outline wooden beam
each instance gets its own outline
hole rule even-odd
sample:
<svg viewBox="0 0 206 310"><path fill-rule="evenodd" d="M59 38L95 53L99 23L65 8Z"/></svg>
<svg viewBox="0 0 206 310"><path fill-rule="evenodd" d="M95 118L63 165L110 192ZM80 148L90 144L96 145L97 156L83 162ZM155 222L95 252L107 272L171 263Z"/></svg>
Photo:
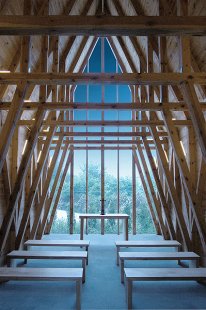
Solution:
<svg viewBox="0 0 206 310"><path fill-rule="evenodd" d="M70 202L70 206L69 211L70 209L69 215L70 213L69 220L69 230L70 234L73 234L74 228L74 152L73 148L74 147L70 148L70 153L71 157L70 164Z"/></svg>
<svg viewBox="0 0 206 310"><path fill-rule="evenodd" d="M191 83L186 82L181 85L181 89L183 94L183 96L188 106L193 125L197 139L198 142L200 146L204 160L206 161L206 127L205 118L202 112L194 86L192 83Z"/></svg>
<svg viewBox="0 0 206 310"><path fill-rule="evenodd" d="M139 159L136 153L136 151L133 151L133 156L135 165L137 166L137 170L139 174L141 181L146 197L149 209L153 223L157 232L161 229L162 234L165 239L168 237L165 225L164 225L161 212L159 213L158 214L158 210L156 210L158 215L160 215L161 216L157 218L153 209L152 199L151 198L146 181L146 178L144 177L143 168L140 163ZM155 197L152 193L151 191L152 197ZM150 191L151 189L149 185Z"/></svg>
<svg viewBox="0 0 206 310"><path fill-rule="evenodd" d="M54 127L50 129L50 136L47 138L42 151L40 159L38 163L37 169L33 179L32 185L30 189L29 195L24 207L24 211L23 215L16 239L15 246L16 250L20 247L21 243L24 239L24 237L26 229L29 219L30 212L33 206L36 193L42 173L44 169L49 152L50 146L52 142L52 140L53 134L56 128Z"/></svg>
<svg viewBox="0 0 206 310"><path fill-rule="evenodd" d="M180 73L117 73L112 74L110 73L45 73L0 73L0 84L8 84L12 85L21 82L26 82L38 85L65 85L90 84L107 84L148 85L156 86L157 85L178 85L183 82L187 80L197 84L206 84L206 73L204 72Z"/></svg>
<svg viewBox="0 0 206 310"><path fill-rule="evenodd" d="M19 82L17 86L8 114L2 130L1 132L0 147L0 172L1 172L9 147L11 143L14 132L18 122L20 119L22 112L22 108L24 101L25 94L28 86L28 84L23 82Z"/></svg>
<svg viewBox="0 0 206 310"><path fill-rule="evenodd" d="M111 145L113 144L124 145L126 144L131 145L141 145L142 143L142 141L140 140L103 140L105 141L99 140L90 140L87 139L83 140L66 140L66 144L75 145L84 144L88 145L95 144ZM56 139L52 141L52 145L53 145L57 144L59 140L56 140ZM47 143L47 140L42 140L40 144L41 145L45 145L43 144ZM163 144L167 144L167 141L163 140L161 140L162 145ZM153 145L154 143L154 141L152 140L148 142L150 143L148 144ZM63 136L59 137L62 138Z"/></svg>
<svg viewBox="0 0 206 310"><path fill-rule="evenodd" d="M49 234L53 223L54 218L61 194L64 183L68 170L69 166L71 162L72 155L71 152L69 152L65 166L63 172L59 186L56 197L54 203L53 208L51 212L51 214L48 225L47 230Z"/></svg>
<svg viewBox="0 0 206 310"><path fill-rule="evenodd" d="M40 110L39 112L38 110L36 117L36 121L31 131L28 141L27 147L22 159L18 172L17 178L15 183L14 188L10 197L6 214L3 221L0 231L0 249L3 250L5 246L8 236L8 235L12 222L20 195L23 187L25 178L29 167L30 162L38 137L39 131L41 127L45 114Z"/></svg>
<svg viewBox="0 0 206 310"><path fill-rule="evenodd" d="M62 137L60 136L67 137L136 137L134 138L143 137L151 137L151 133L149 132L134 132L130 131L120 132L119 131L115 132L90 132L84 131L86 132L56 132L54 133L54 137ZM43 140L43 137L47 137L48 136L48 132L42 131L39 135L39 140ZM158 133L160 137L167 137L168 135L166 131L159 131Z"/></svg>
<svg viewBox="0 0 206 310"><path fill-rule="evenodd" d="M42 238L42 236L44 233L48 233L47 228L47 222L49 214L55 194L57 186L61 173L65 158L66 154L67 154L68 148L65 148L62 153L54 179L54 180L51 191L48 198L48 201L46 205L43 217L41 224L39 224L39 227L36 227L37 233L37 237ZM58 155L55 154L60 154L61 145L60 144L58 148L56 148L49 170L49 172L47 178L49 180L49 184L50 184L51 178L52 177L49 177L54 175L54 170L55 164ZM46 189L44 189L43 190L46 195L48 194L48 190L49 186L48 185L48 189L46 185L46 188ZM44 187L45 188L46 183L44 186Z"/></svg>
<svg viewBox="0 0 206 310"><path fill-rule="evenodd" d="M132 231L133 235L136 235L137 231L137 224L136 226L137 218L137 211L136 194L136 171L134 155L135 149L134 150L132 153Z"/></svg>
<svg viewBox="0 0 206 310"><path fill-rule="evenodd" d="M171 210L169 210L165 195L162 184L158 175L158 171L155 165L153 157L151 153L151 150L148 144L146 146L146 140L144 140L144 143L146 154L144 154L142 149L138 146L138 150L142 164L143 168L144 168L145 176L147 180L153 200L158 216L160 226L163 233L164 238L166 239L170 238L175 239L175 229L174 229L172 220L171 215ZM159 200L156 196L155 190L152 181L151 174L149 171L148 166L145 155L147 154L148 161L157 187ZM166 224L164 223L163 216L163 211L166 219ZM161 207L162 205L162 209L161 211Z"/></svg>
<svg viewBox="0 0 206 310"><path fill-rule="evenodd" d="M75 102L76 103L68 102L64 102L44 102L43 103L37 102L24 102L22 110L35 110L41 107L46 110L50 111L55 110L76 110L74 111L83 110L114 110L149 111L160 111L164 108L173 111L188 111L188 107L187 103L183 101L181 102L164 102L146 103L148 104L138 102L136 103L110 103L102 104L85 102L87 103ZM11 106L12 102L6 102L0 101L0 110L9 110ZM206 110L206 104L203 102L199 102L200 109L204 111Z"/></svg>
<svg viewBox="0 0 206 310"><path fill-rule="evenodd" d="M117 127L121 126L125 127L140 126L144 127L157 126L164 126L164 122L162 120L156 119L158 120L137 120L131 121L133 120L121 121L106 121L102 120L98 121L82 121L74 120L69 121L55 120L49 120L43 121L42 125L45 126L69 127L80 126L95 126L99 127L104 126ZM174 126L191 126L192 122L189 120L172 120ZM37 121L33 120L20 120L18 123L19 126L32 126Z"/></svg>
<svg viewBox="0 0 206 310"><path fill-rule="evenodd" d="M202 246L202 247L205 251L206 247L206 237L205 222L201 215L199 212L198 204L198 200L195 189L196 187L193 183L190 177L190 173L186 160L185 155L180 143L179 136L178 136L176 128L173 126L171 118L170 111L163 110L162 114L170 139L179 169L182 179L184 185L189 199L192 210L193 215L197 228ZM155 139L154 134L153 137Z"/></svg>
<svg viewBox="0 0 206 310"><path fill-rule="evenodd" d="M41 227L41 218L43 214L43 209L46 203L46 199L48 194L50 182L51 182L51 178L53 174L56 164L58 156L59 153L61 148L62 142L62 140L60 140L55 151L49 168L48 171L47 177L43 185L43 187L41 195L39 201L36 206L36 216L34 221L32 227L29 238L32 239L36 238L38 229Z"/></svg>
<svg viewBox="0 0 206 310"><path fill-rule="evenodd" d="M165 154L162 147L159 139L157 135L157 132L155 128L150 128L151 132L155 141L157 154L159 158L159 162L160 162L162 166L162 170L164 173L166 181L170 195L175 211L179 227L180 227L181 233L182 238L187 248L189 249L191 244L190 243L190 233L189 228L186 223L182 213L182 209L180 201L175 188L174 185L169 169L168 163L166 159ZM149 156L153 156L149 153L151 152L146 143L145 144L145 148ZM145 138L143 138L143 141L145 141Z"/></svg>
<svg viewBox="0 0 206 310"><path fill-rule="evenodd" d="M178 16L123 16L68 16L59 16L55 15L51 16L28 16L8 15L6 16L1 16L0 21L0 35L86 35L109 36L115 35L126 36L137 36L160 35L165 35L169 36L178 35L206 35L206 18L203 16L190 16L186 17Z"/></svg>
<svg viewBox="0 0 206 310"><path fill-rule="evenodd" d="M4 188L5 198L6 202L7 202L10 196L11 192L11 184L9 174L7 162L5 159L4 164L2 169L2 173Z"/></svg>

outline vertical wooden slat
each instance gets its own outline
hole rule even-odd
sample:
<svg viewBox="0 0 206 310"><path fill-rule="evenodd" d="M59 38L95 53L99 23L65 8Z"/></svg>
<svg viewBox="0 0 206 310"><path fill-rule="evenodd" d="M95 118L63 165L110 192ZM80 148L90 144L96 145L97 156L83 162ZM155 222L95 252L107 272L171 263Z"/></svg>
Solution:
<svg viewBox="0 0 206 310"><path fill-rule="evenodd" d="M70 153L71 153L70 170L70 215L69 219L70 223L70 228L69 230L70 234L73 234L74 228L74 196L74 152L73 148L71 148Z"/></svg>

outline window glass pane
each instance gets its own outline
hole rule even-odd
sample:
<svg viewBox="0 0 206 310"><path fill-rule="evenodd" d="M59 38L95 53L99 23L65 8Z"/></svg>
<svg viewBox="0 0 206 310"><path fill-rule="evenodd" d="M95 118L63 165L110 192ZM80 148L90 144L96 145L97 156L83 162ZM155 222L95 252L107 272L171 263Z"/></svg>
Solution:
<svg viewBox="0 0 206 310"><path fill-rule="evenodd" d="M87 89L86 85L78 85L76 88L76 89L74 93L74 101L77 102L86 102L86 97L87 99L86 94Z"/></svg>
<svg viewBox="0 0 206 310"><path fill-rule="evenodd" d="M89 85L89 102L92 103L101 103L102 99L102 86L100 85Z"/></svg>
<svg viewBox="0 0 206 310"><path fill-rule="evenodd" d="M118 196L117 189L117 151L115 150L107 150L109 151L105 151L105 213L117 213L118 208L117 203L118 205L117 194ZM115 220L106 220L105 223L105 232L108 233L117 233L117 221Z"/></svg>
<svg viewBox="0 0 206 310"><path fill-rule="evenodd" d="M97 72L101 72L101 40L98 40L98 41L89 60L89 72L95 72L93 73Z"/></svg>
<svg viewBox="0 0 206 310"><path fill-rule="evenodd" d="M112 51L107 40L103 41L105 42L105 72L109 73L112 72L110 73L115 73L116 71L116 60Z"/></svg>
<svg viewBox="0 0 206 310"><path fill-rule="evenodd" d="M105 99L105 103L115 103L117 100L117 89L116 91L117 86L115 85L105 85L104 90L105 91L104 95Z"/></svg>

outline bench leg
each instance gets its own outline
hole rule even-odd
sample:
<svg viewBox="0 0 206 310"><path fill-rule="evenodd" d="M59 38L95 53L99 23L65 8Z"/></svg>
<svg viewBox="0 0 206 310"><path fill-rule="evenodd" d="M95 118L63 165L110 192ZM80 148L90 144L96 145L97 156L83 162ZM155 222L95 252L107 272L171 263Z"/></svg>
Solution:
<svg viewBox="0 0 206 310"><path fill-rule="evenodd" d="M121 268L121 283L124 283L124 259L122 259L120 260Z"/></svg>
<svg viewBox="0 0 206 310"><path fill-rule="evenodd" d="M198 268L199 267L199 263L198 260L194 259L196 260L190 260L189 263L189 268Z"/></svg>
<svg viewBox="0 0 206 310"><path fill-rule="evenodd" d="M124 222L124 228L125 240L128 241L128 218L126 218Z"/></svg>
<svg viewBox="0 0 206 310"><path fill-rule="evenodd" d="M117 245L117 259L116 257L117 261L116 259L117 266L119 266L119 253L120 249Z"/></svg>
<svg viewBox="0 0 206 310"><path fill-rule="evenodd" d="M82 282L85 283L86 273L86 260L84 257L82 260L83 276Z"/></svg>
<svg viewBox="0 0 206 310"><path fill-rule="evenodd" d="M89 257L88 253L89 255L88 250L88 246L86 246L87 256L87 260L86 261L88 266L88 262Z"/></svg>
<svg viewBox="0 0 206 310"><path fill-rule="evenodd" d="M80 220L80 240L83 240L84 232L84 220L82 217Z"/></svg>
<svg viewBox="0 0 206 310"><path fill-rule="evenodd" d="M7 261L7 267L16 267L15 260L16 259L8 258Z"/></svg>
<svg viewBox="0 0 206 310"><path fill-rule="evenodd" d="M77 280L76 283L76 310L81 310L81 284L82 286L81 280Z"/></svg>
<svg viewBox="0 0 206 310"><path fill-rule="evenodd" d="M126 293L127 297L127 302L128 310L131 309L132 309L132 283L134 283L130 280L127 280L127 295Z"/></svg>

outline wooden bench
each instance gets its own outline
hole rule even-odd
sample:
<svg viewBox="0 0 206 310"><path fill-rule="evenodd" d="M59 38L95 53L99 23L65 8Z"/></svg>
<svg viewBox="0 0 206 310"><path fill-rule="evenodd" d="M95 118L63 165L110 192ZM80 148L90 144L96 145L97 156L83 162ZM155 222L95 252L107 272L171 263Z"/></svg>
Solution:
<svg viewBox="0 0 206 310"><path fill-rule="evenodd" d="M161 240L157 241L119 241L115 242L115 243L117 250L117 265L119 265L119 254L120 248L125 248L134 247L136 248L141 247L139 248L144 247L148 248L151 247L160 247L169 248L173 247L177 249L178 252L181 246L181 245L178 241L172 240Z"/></svg>
<svg viewBox="0 0 206 310"><path fill-rule="evenodd" d="M126 268L124 269L126 281L126 289L127 301L128 309L132 309L132 285L134 281L178 281L182 280L185 281L189 280L200 281L205 281L206 279L206 268Z"/></svg>
<svg viewBox="0 0 206 310"><path fill-rule="evenodd" d="M26 249L30 249L31 246L46 246L65 247L78 247L85 248L85 249L87 252L87 265L88 263L88 250L90 242L91 241L85 240L49 240L43 239L41 240L29 240L24 243Z"/></svg>
<svg viewBox="0 0 206 310"><path fill-rule="evenodd" d="M14 259L23 259L27 261L27 259L55 259L76 260L82 260L83 276L83 284L85 281L86 270L86 266L87 252L85 251L28 251L20 250L18 251L14 251L10 252L7 256L8 261L7 262L8 266L13 266L14 264Z"/></svg>
<svg viewBox="0 0 206 310"><path fill-rule="evenodd" d="M124 262L127 260L162 260L166 261L171 260L189 260L190 262L189 266L192 267L196 267L196 269L199 265L199 255L193 252L119 252L119 257L121 265L121 282L124 283Z"/></svg>
<svg viewBox="0 0 206 310"><path fill-rule="evenodd" d="M79 310L81 309L81 286L83 274L83 269L81 268L31 268L1 267L0 270L0 280L5 281L13 280L32 281L75 281L76 283L76 309Z"/></svg>

